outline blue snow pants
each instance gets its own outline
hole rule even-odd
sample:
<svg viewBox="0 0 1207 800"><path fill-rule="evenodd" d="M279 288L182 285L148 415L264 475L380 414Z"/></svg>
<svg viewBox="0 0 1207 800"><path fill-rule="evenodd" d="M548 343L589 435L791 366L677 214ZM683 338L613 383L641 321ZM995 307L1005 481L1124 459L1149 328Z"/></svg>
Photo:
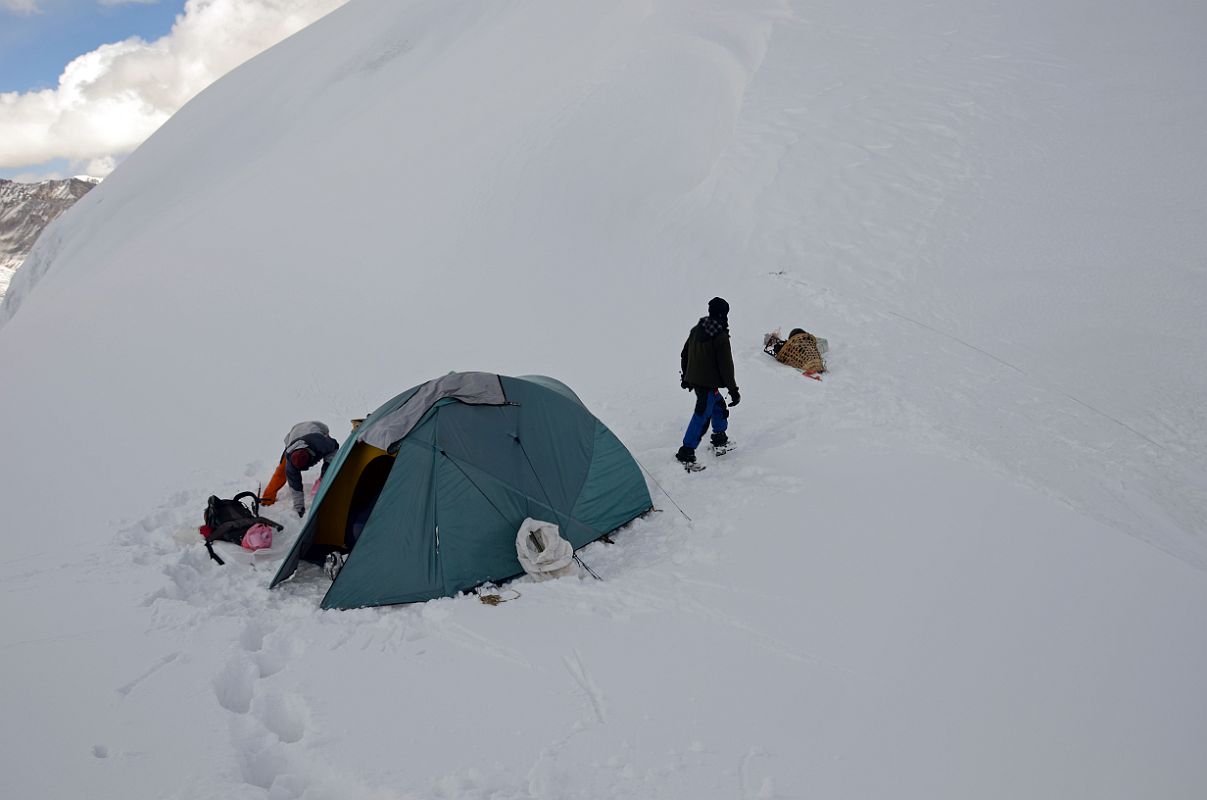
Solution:
<svg viewBox="0 0 1207 800"><path fill-rule="evenodd" d="M690 421L683 439L683 445L693 450L697 448L710 425L715 434L725 433L728 425L728 407L719 389L696 388L696 403L693 415Z"/></svg>

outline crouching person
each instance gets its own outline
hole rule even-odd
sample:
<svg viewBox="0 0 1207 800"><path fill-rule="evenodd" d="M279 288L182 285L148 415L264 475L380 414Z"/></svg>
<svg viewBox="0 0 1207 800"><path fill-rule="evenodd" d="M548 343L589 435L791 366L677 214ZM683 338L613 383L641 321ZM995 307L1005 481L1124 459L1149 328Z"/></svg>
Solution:
<svg viewBox="0 0 1207 800"><path fill-rule="evenodd" d="M287 483L292 493L293 508L300 518L305 514L305 508L302 473L322 461L322 470L320 476L324 474L339 448L339 443L330 436L328 425L317 421L306 421L293 426L285 438L286 446L280 461L261 498L261 505L267 506L275 503L280 489Z"/></svg>

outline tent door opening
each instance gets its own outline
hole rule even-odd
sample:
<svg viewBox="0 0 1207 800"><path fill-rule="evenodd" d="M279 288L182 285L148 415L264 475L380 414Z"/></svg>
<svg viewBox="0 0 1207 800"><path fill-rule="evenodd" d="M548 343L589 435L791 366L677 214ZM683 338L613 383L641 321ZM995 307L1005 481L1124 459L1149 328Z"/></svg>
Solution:
<svg viewBox="0 0 1207 800"><path fill-rule="evenodd" d="M350 500L344 539L345 546L349 551L353 548L369 519L395 463L394 456L382 455L373 459L363 470L358 479Z"/></svg>

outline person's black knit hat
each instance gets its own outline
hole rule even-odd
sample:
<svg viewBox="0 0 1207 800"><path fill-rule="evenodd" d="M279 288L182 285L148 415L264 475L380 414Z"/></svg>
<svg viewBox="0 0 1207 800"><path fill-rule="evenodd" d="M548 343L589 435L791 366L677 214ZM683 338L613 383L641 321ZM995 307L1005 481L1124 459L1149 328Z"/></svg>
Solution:
<svg viewBox="0 0 1207 800"><path fill-rule="evenodd" d="M723 299L719 297L714 297L708 304L708 308L709 316L715 319L726 319L730 308L729 304Z"/></svg>

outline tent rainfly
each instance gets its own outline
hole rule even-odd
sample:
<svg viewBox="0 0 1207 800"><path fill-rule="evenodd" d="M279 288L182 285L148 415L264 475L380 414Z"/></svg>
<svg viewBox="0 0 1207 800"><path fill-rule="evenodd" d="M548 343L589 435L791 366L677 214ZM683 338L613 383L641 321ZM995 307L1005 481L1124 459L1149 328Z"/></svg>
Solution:
<svg viewBox="0 0 1207 800"><path fill-rule="evenodd" d="M515 546L517 531L527 517L558 524L562 535L577 549L647 512L653 505L640 469L624 445L564 384L544 376L511 377L479 372L452 373L405 391L376 410L347 438L326 474L296 542L271 583L275 587L294 573L300 560L320 561L331 551L347 552L348 558L322 601L322 608L341 609L424 601L523 574Z"/></svg>

